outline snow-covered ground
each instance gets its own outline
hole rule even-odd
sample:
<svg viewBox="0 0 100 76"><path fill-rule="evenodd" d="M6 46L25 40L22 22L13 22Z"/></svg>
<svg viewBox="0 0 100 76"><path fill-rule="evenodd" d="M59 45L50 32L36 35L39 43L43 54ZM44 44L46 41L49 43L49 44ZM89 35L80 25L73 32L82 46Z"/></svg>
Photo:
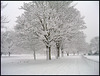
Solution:
<svg viewBox="0 0 100 76"><path fill-rule="evenodd" d="M37 56L37 60L33 60L33 56L31 55L26 55L20 56L16 55L15 57L15 55L11 55L11 57L6 56L2 56L1 59L1 75L99 75L99 62L97 62L91 61L81 56L65 56L58 59L55 59L54 56L52 60L46 60L45 56L41 55L43 56L39 55Z"/></svg>
<svg viewBox="0 0 100 76"><path fill-rule="evenodd" d="M83 56L91 60L99 62L99 56L94 56L96 55L92 56Z"/></svg>

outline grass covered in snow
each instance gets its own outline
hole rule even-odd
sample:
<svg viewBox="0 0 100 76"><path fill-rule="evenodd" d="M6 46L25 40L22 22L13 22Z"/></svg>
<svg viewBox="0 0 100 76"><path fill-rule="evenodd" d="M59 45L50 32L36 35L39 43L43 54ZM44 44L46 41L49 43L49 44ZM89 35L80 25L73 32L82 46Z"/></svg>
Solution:
<svg viewBox="0 0 100 76"><path fill-rule="evenodd" d="M98 56L93 55L95 56L84 56L87 58L94 61L98 61L99 63L99 56L97 55Z"/></svg>
<svg viewBox="0 0 100 76"><path fill-rule="evenodd" d="M16 55L11 55L11 57L6 56L2 56L1 59L1 75L99 75L99 63L92 62L88 62L90 61L85 59L81 56L65 56L58 59L55 59L54 56L52 60L46 60L45 56L42 55L42 56L38 54L37 56L37 60L33 60L33 56L31 55L26 54L28 55L17 56L19 55L14 56Z"/></svg>

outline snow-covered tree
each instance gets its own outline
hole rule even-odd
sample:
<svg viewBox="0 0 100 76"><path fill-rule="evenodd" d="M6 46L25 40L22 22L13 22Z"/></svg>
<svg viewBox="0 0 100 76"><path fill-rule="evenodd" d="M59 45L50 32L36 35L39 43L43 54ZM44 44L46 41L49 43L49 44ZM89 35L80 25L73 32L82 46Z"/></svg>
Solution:
<svg viewBox="0 0 100 76"><path fill-rule="evenodd" d="M36 51L40 49L41 47L40 46L44 47L43 46L43 44L36 38L38 37L34 37L32 33L30 31L30 34L26 33L25 34L21 33L20 34L16 32L16 34L15 43L16 47L23 48L25 50L30 50L31 53L33 53L34 59L35 61L36 59ZM18 52L22 53L19 51L18 51ZM24 50L23 53L25 52ZM32 36L33 36L33 37L32 38Z"/></svg>
<svg viewBox="0 0 100 76"><path fill-rule="evenodd" d="M86 36L82 31L78 33L76 34L78 35L74 36L75 41L73 41L74 45L75 45L77 50L76 53L79 53L77 54L82 53L88 53L89 49L89 45L86 41ZM76 44L77 44L77 45L76 46Z"/></svg>
<svg viewBox="0 0 100 76"><path fill-rule="evenodd" d="M42 41L43 41L47 49L47 56L50 61L51 59L51 45L53 41L55 41L58 48L59 50L60 44L64 38L71 36L72 36L72 34L77 32L77 30L79 30L85 27L84 24L83 17L80 16L82 15L80 15L78 10L74 8L72 7L74 6L69 6L71 2L69 1L50 1L52 2L48 1L35 1L28 3L24 3L24 5L20 8L24 10L24 13L20 16L17 18L17 24L15 28L19 33L21 33L26 34L26 33L30 34L30 32L35 35L36 38Z"/></svg>
<svg viewBox="0 0 100 76"><path fill-rule="evenodd" d="M7 34L3 32L1 34L1 54L4 52L5 48L5 44L6 40L5 42L7 35Z"/></svg>
<svg viewBox="0 0 100 76"><path fill-rule="evenodd" d="M14 44L14 35L13 31L5 31L7 32L2 32L1 35L1 52L8 53L10 57L11 50Z"/></svg>
<svg viewBox="0 0 100 76"><path fill-rule="evenodd" d="M47 53L49 54L49 57L47 58L51 59L51 41L53 41L53 29L57 27L55 26L58 25L54 23L57 22L58 18L57 20L57 12L54 10L53 10L49 7L47 2L45 1L33 1L35 2L25 3L24 2L24 6L20 8L25 10L24 14L21 15L23 16L19 16L17 22L18 23L16 27L17 30L24 31L24 33L29 31L33 31L31 32L36 35L38 38L39 39L43 41L47 49Z"/></svg>
<svg viewBox="0 0 100 76"><path fill-rule="evenodd" d="M88 53L89 49L89 45L86 41L86 39L85 41L86 35L81 31L80 31L73 36L75 37L70 37L70 39L66 39L64 42L64 51L65 51L68 53L66 54L70 53L74 53L72 54L78 53L76 54L83 53ZM65 49L66 49L67 50L65 50Z"/></svg>
<svg viewBox="0 0 100 76"><path fill-rule="evenodd" d="M84 26L85 23L83 19L84 19L83 15L82 17L79 11L75 8L74 7L75 5L70 4L73 2L71 1L54 1L56 2L50 1L49 4L50 4L52 9L54 9L58 12L59 16L60 23L61 23L63 24L58 24L59 27L57 29L54 41L56 42L57 52L59 58L60 54L60 49L62 48L63 42L65 39L71 39L69 38L74 37L75 34L79 31L86 28L85 24ZM64 52L62 51L61 51L62 53Z"/></svg>
<svg viewBox="0 0 100 76"><path fill-rule="evenodd" d="M96 53L99 54L99 37L97 36L96 38L95 36L92 40L91 38L90 49L93 55L94 54Z"/></svg>
<svg viewBox="0 0 100 76"><path fill-rule="evenodd" d="M3 4L3 2L1 2L1 28L5 28L6 29L6 27L4 25L4 24L10 22L6 19L8 18L4 15L3 14L3 10L7 5L8 4Z"/></svg>

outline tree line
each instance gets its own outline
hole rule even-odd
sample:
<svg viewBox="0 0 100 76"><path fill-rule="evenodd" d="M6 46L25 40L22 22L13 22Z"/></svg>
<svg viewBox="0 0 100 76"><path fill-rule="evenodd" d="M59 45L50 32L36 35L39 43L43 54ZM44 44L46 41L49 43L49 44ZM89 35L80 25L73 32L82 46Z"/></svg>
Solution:
<svg viewBox="0 0 100 76"><path fill-rule="evenodd" d="M7 34L2 35L1 42L2 40L2 49L4 45L5 44L8 48L9 46L9 50L12 46L15 47L20 47L25 49L26 48L30 48L28 49L33 50L34 59L36 59L35 52L35 51L39 49L36 48L42 48L40 47L44 45L46 49L46 55L48 60L51 60L51 52L54 50L50 50L54 43L56 47L56 56L57 60L60 56L61 53L62 55L62 57L64 52L68 52L67 53L71 51L75 53L86 52L89 50L89 45L85 40L86 36L83 32L84 28L85 30L86 28L84 20L84 16L81 16L80 11L77 9L75 7L76 4L73 4L73 1L33 1L31 2L22 4L24 5L19 8L25 11L24 12L21 16L17 17L16 26L14 27L15 31L13 32L5 33ZM4 39L5 38L7 39Z"/></svg>

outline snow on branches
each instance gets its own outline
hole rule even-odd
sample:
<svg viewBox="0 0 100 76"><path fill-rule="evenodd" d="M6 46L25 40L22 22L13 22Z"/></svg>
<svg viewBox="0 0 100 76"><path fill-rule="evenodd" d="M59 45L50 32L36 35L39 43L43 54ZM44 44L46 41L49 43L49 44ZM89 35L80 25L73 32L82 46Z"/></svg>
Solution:
<svg viewBox="0 0 100 76"><path fill-rule="evenodd" d="M73 2L69 1L59 1L61 2L57 1L32 1L34 2L24 3L24 5L19 8L24 10L24 12L21 16L17 17L17 24L15 28L16 31L20 33L22 33L28 35L35 35L36 38L44 42L45 46L50 47L51 47L51 43L54 41L58 44L62 42L63 42L64 39L69 39L70 37L74 37L75 34L79 31L86 28L85 23L83 19L85 18L81 16L79 11L75 8L73 7L75 6L70 4ZM31 37L30 39L34 38L34 36L28 36Z"/></svg>

